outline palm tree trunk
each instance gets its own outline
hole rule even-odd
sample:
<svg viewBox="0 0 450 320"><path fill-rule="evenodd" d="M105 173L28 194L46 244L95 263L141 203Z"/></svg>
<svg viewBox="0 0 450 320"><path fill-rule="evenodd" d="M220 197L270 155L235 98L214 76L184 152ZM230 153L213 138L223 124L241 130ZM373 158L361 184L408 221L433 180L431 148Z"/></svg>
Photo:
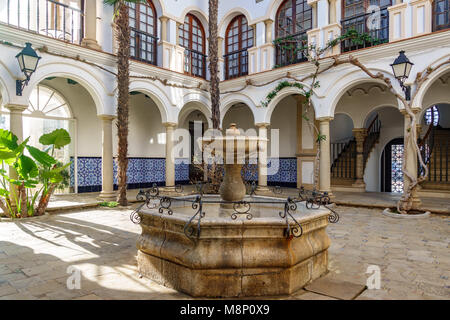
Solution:
<svg viewBox="0 0 450 320"><path fill-rule="evenodd" d="M210 80L210 91L211 101L212 123L214 129L219 129L220 125L220 93L218 73L218 0L209 0L209 67L211 79Z"/></svg>
<svg viewBox="0 0 450 320"><path fill-rule="evenodd" d="M118 143L118 203L122 206L128 206L126 191L127 191L128 141L129 95L129 68L130 46L130 40L129 15L128 6L120 0L119 5L119 14L116 21L116 35L118 43L118 51L117 55L118 71L117 79L118 93L117 113Z"/></svg>

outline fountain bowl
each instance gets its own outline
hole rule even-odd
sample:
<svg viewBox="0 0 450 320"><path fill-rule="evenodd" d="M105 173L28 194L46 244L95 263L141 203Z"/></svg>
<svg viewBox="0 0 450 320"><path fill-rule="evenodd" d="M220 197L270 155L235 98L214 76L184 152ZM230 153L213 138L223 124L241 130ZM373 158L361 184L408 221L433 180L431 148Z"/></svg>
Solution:
<svg viewBox="0 0 450 320"><path fill-rule="evenodd" d="M188 294L194 297L220 297L224 298L261 296L288 295L300 289L313 280L328 272L328 250L330 243L326 230L330 211L325 208L308 210L302 202L297 203L295 210L290 213L301 226L302 232L300 238L286 233L288 223L291 231L298 227L295 221L282 218L283 205L262 203L255 205L247 212L226 217L220 215L219 204L208 204L209 200L220 200L218 195L205 196L201 198L205 202L200 209L200 214L204 212L200 223L192 219L194 213L198 208L193 205L192 198L186 197L184 202L179 196L172 204L169 212L143 207L138 211L142 232L137 241L139 273L163 285ZM279 198L248 196L243 201L268 201ZM185 231L189 226L189 234Z"/></svg>

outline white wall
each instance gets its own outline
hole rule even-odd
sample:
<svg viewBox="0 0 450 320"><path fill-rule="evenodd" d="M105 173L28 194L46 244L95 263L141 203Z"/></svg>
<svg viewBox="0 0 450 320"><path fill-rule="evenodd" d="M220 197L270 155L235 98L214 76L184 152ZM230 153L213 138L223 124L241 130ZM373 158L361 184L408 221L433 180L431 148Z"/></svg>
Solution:
<svg viewBox="0 0 450 320"><path fill-rule="evenodd" d="M353 125L353 121L348 115L344 114L335 114L334 119L330 123L330 143L337 142L343 142L347 140L353 136L353 131L352 133Z"/></svg>
<svg viewBox="0 0 450 320"><path fill-rule="evenodd" d="M129 157L165 157L165 128L162 124L160 112L154 102L143 94L139 94L130 96L130 102L129 106L130 110L129 117ZM114 132L114 154L116 154L117 142L116 134Z"/></svg>
<svg viewBox="0 0 450 320"><path fill-rule="evenodd" d="M297 102L293 96L288 96L279 102L275 108L271 116L271 124L270 129L279 129L279 153L280 157L295 157L297 150ZM271 154L270 143L269 144L269 158Z"/></svg>

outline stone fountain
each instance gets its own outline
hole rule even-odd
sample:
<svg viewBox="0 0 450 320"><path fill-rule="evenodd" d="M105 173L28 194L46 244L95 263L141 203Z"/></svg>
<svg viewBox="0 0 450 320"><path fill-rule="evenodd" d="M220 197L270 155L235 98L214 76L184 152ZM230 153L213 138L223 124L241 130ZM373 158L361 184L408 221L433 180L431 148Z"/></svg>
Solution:
<svg viewBox="0 0 450 320"><path fill-rule="evenodd" d="M205 137L199 141L204 147L218 141L223 146L219 151L235 160L230 164L225 161L225 174L220 189L220 195L191 195L172 198L160 196L158 189L147 191L145 204L134 213L143 230L137 241L138 256L138 267L140 274L166 286L196 297L237 297L291 294L328 271L328 248L330 244L326 231L330 216L330 210L319 206L311 210L307 202L296 199L246 195L246 189L241 177L240 157L247 157L258 149L259 137L242 136L233 124L223 137Z"/></svg>

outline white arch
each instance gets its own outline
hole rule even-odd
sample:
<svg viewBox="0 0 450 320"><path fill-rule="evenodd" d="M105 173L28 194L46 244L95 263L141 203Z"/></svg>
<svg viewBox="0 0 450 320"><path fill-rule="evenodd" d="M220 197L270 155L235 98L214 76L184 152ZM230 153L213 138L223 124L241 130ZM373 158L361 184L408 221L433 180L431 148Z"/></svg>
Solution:
<svg viewBox="0 0 450 320"><path fill-rule="evenodd" d="M243 15L246 17L249 27L252 23L251 22L251 17L248 11L245 9L241 7L236 7L231 10L225 14L223 18L220 21L218 27L219 33L218 31L219 37L225 38L226 29L227 29L230 23L236 16Z"/></svg>
<svg viewBox="0 0 450 320"><path fill-rule="evenodd" d="M265 123L271 123L271 118L272 114L279 102L283 100L285 98L291 95L304 95L305 92L296 87L287 87L278 92L278 93L274 99L270 102L266 109L264 120ZM311 97L311 102L313 106L314 112L316 116L320 114L318 109L317 111L317 108L318 104L315 98L315 94L314 93Z"/></svg>
<svg viewBox="0 0 450 320"><path fill-rule="evenodd" d="M351 115L350 114L350 113L343 111L339 111L334 114L337 115L339 114L347 116L352 122L353 128L357 128L355 126L355 121Z"/></svg>
<svg viewBox="0 0 450 320"><path fill-rule="evenodd" d="M266 16L267 19L272 19L274 22L276 19L276 13L277 13L279 8L281 5L285 0L272 0L271 4L267 7Z"/></svg>
<svg viewBox="0 0 450 320"><path fill-rule="evenodd" d="M153 4L155 8L157 17L155 18L158 18L162 16L166 16L166 9L165 9L163 1L157 0L150 0Z"/></svg>
<svg viewBox="0 0 450 320"><path fill-rule="evenodd" d="M179 108L178 119L178 124L182 124L186 118L192 111L197 110L201 112L206 118L208 122L208 127L211 128L212 126L212 122L211 118L212 116L211 111L209 107L210 101L206 95L199 93L194 93L193 92L186 94L183 98L182 104Z"/></svg>
<svg viewBox="0 0 450 320"><path fill-rule="evenodd" d="M105 80L113 82L113 79L105 79L101 80L97 78L98 72L96 73L86 67L82 64L78 64L58 61L52 61L45 64L39 65L36 71L31 78L30 82L23 92L23 96L28 100L31 92L35 87L38 84L46 78L51 77L61 77L73 79L82 85L90 94L95 104L97 114L115 114L111 106L105 107L105 102L107 101L108 93L104 85Z"/></svg>
<svg viewBox="0 0 450 320"><path fill-rule="evenodd" d="M242 93L232 93L234 94L229 94L225 96L225 97L221 99L221 108L220 112L221 116L221 123L222 123L225 115L232 106L236 104L241 103L247 105L250 109L252 113L255 123L265 122L261 111L257 109L256 104L250 97Z"/></svg>
<svg viewBox="0 0 450 320"><path fill-rule="evenodd" d="M439 72L432 72L426 81L424 82L416 96L413 102L413 106L415 106L419 107L423 109L423 102L425 95L438 78L447 73L450 72L450 64L443 67L441 68ZM450 55L447 55L433 62L432 65L442 62L450 57Z"/></svg>
<svg viewBox="0 0 450 320"><path fill-rule="evenodd" d="M171 113L169 108L177 109L172 104L165 93L158 87L152 83L147 81L139 80L135 81L131 81L129 89L130 92L137 91L145 94L149 96L156 105L160 112L162 121L163 123L168 122L177 123L177 117L171 114L177 114L175 110Z"/></svg>
<svg viewBox="0 0 450 320"><path fill-rule="evenodd" d="M374 107L367 112L366 113L362 119L362 123L357 124L360 126L357 128L363 128L368 120L370 115L376 111L383 108L393 108L400 112L399 109L400 108L396 105L391 104L387 103L388 104L381 104Z"/></svg>
<svg viewBox="0 0 450 320"><path fill-rule="evenodd" d="M204 12L198 7L194 6L190 6L185 8L177 21L180 23L184 23L184 22L186 15L190 13L199 19L205 31L205 36L208 37L208 24L209 18L208 20L208 15Z"/></svg>
<svg viewBox="0 0 450 320"><path fill-rule="evenodd" d="M326 96L331 97L328 104L330 107L328 115L332 117L340 100L345 93L350 89L355 86L362 83L369 83L371 82L386 86L382 80L372 78L367 75L358 69L352 72L348 73L340 79L334 80L334 85L329 88L325 94ZM393 75L389 74L390 78Z"/></svg>

